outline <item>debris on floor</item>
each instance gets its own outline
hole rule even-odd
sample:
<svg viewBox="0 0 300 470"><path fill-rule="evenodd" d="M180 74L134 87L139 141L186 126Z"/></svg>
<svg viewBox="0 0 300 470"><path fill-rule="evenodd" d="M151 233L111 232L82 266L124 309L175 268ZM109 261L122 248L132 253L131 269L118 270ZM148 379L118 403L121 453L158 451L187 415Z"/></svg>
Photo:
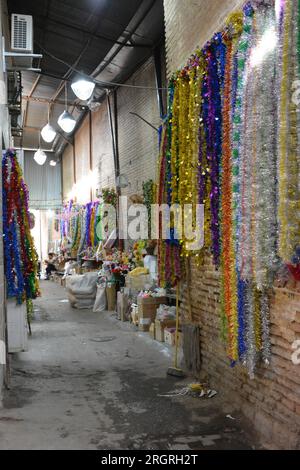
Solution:
<svg viewBox="0 0 300 470"><path fill-rule="evenodd" d="M231 420L235 420L237 419L233 417L229 414L225 416L227 417L226 418L230 419Z"/></svg>
<svg viewBox="0 0 300 470"><path fill-rule="evenodd" d="M198 383L192 383L182 388L173 391L166 394L161 394L157 396L164 397L189 396L193 397L194 398L212 398L217 395L217 391L209 388L204 384Z"/></svg>

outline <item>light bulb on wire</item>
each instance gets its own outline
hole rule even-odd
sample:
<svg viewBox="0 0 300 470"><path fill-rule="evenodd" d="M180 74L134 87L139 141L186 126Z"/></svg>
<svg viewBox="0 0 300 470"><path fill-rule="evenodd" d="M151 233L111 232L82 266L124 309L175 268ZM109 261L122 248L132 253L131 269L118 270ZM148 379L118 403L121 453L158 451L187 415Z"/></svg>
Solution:
<svg viewBox="0 0 300 470"><path fill-rule="evenodd" d="M37 164L43 166L47 159L47 157L46 153L42 150L41 149L41 144L40 139L41 135L39 132L38 136L39 142L39 147L36 152L35 152L33 157L35 161Z"/></svg>
<svg viewBox="0 0 300 470"><path fill-rule="evenodd" d="M42 128L41 133L41 135L44 141L48 143L54 142L53 141L56 135L56 132L52 126L48 123Z"/></svg>
<svg viewBox="0 0 300 470"><path fill-rule="evenodd" d="M89 99L92 95L95 87L95 83L93 81L82 78L80 78L71 84L71 87L75 95L80 99L85 101Z"/></svg>
<svg viewBox="0 0 300 470"><path fill-rule="evenodd" d="M71 133L74 129L76 124L76 120L73 117L69 112L65 110L59 117L57 123L58 121L58 124L64 132L69 133Z"/></svg>
<svg viewBox="0 0 300 470"><path fill-rule="evenodd" d="M48 109L48 120L47 124L43 127L41 131L41 135L44 141L48 143L52 143L56 136L56 132L50 123L50 104L49 102Z"/></svg>
<svg viewBox="0 0 300 470"><path fill-rule="evenodd" d="M64 132L68 134L72 132L74 129L76 124L76 120L73 117L67 110L67 86L65 83L65 109L58 119L58 124Z"/></svg>
<svg viewBox="0 0 300 470"><path fill-rule="evenodd" d="M38 164L42 166L46 162L47 156L45 152L39 148L34 154L34 159L36 162Z"/></svg>

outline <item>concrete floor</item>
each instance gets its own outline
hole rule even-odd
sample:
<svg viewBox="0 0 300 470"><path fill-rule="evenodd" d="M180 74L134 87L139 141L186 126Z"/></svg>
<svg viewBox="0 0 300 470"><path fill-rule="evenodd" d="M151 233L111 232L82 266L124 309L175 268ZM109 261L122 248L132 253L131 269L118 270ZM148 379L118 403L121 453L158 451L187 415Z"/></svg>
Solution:
<svg viewBox="0 0 300 470"><path fill-rule="evenodd" d="M74 310L65 302L66 294L64 289L50 281L42 281L42 297L35 302L36 315L32 326L33 334L29 342L29 351L12 357L11 389L5 393L4 408L0 410L0 449L153 449L172 450L231 449L254 449L254 440L247 431L241 416L229 409L221 411L222 396L218 395L210 400L187 397L166 398L157 396L167 393L190 382L187 378L183 382L166 375L166 371L171 362L171 350L160 343L151 340L147 334L136 332L131 325L119 322L113 315ZM230 411L234 413L235 421L225 416Z"/></svg>

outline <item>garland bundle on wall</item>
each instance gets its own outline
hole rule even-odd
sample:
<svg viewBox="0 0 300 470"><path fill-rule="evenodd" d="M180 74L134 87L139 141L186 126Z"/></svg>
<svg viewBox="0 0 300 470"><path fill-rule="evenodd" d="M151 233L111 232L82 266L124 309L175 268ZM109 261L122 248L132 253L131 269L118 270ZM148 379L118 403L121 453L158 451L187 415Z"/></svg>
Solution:
<svg viewBox="0 0 300 470"><path fill-rule="evenodd" d="M151 179L144 182L143 183L143 196L144 204L146 205L148 213L148 235L150 239L151 237L151 212L152 204L154 204L155 200L155 190L156 190L154 181Z"/></svg>
<svg viewBox="0 0 300 470"><path fill-rule="evenodd" d="M300 168L300 118L295 100L295 89L299 84L300 61L299 2L290 0L254 0L246 3L243 9L230 15L222 32L215 34L211 40L191 57L186 67L174 75L170 81L168 114L162 134L159 169L158 202L170 204L201 203L205 208L205 248L209 248L216 268L221 268L222 292L222 336L226 339L228 354L233 366L238 360L246 364L251 377L260 356L267 364L270 358L269 323L269 295L275 275L282 262L295 265L300 262L300 192L298 183ZM179 260L187 256L202 258L202 252L189 252L184 237L176 245L176 240L159 240L160 280L162 284L174 284L182 275Z"/></svg>
<svg viewBox="0 0 300 470"><path fill-rule="evenodd" d="M38 259L30 229L30 215L28 205L29 196L27 188L23 179L21 168L14 150L7 150L4 154L2 159L3 209L3 238L4 248L5 270L7 285L7 293L8 297L15 297L18 303L20 304L26 301L28 310L31 310L31 301L39 295L39 289L37 277L38 263Z"/></svg>
<svg viewBox="0 0 300 470"><path fill-rule="evenodd" d="M84 251L88 249L95 250L101 240L100 238L101 230L99 230L99 224L101 224L102 214L102 205L99 201L91 202L83 206L70 202L64 206L61 216L61 239L67 241L67 244L70 248L72 257L83 255Z"/></svg>

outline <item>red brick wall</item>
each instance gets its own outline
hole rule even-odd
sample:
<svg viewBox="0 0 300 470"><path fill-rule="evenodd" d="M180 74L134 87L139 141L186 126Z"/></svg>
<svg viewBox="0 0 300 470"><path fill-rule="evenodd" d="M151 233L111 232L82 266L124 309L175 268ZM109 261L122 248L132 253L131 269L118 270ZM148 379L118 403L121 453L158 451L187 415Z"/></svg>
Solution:
<svg viewBox="0 0 300 470"><path fill-rule="evenodd" d="M295 448L300 445L300 365L293 365L292 358L293 351L292 346L295 340L300 339L300 283L296 289L293 280L284 288L275 288L271 304L271 326L272 360L269 366L263 365L257 369L255 380L250 380L245 368L241 366L231 368L227 358L225 346L220 337L220 274L213 266L211 259L207 256L204 266L200 267L192 263L191 268L191 295L193 322L201 326L202 375L207 377L210 383L224 398L232 403L239 409L253 422L255 427L265 441L272 443L276 446L286 448ZM187 304L187 285L182 285L182 314L185 319L189 319Z"/></svg>

